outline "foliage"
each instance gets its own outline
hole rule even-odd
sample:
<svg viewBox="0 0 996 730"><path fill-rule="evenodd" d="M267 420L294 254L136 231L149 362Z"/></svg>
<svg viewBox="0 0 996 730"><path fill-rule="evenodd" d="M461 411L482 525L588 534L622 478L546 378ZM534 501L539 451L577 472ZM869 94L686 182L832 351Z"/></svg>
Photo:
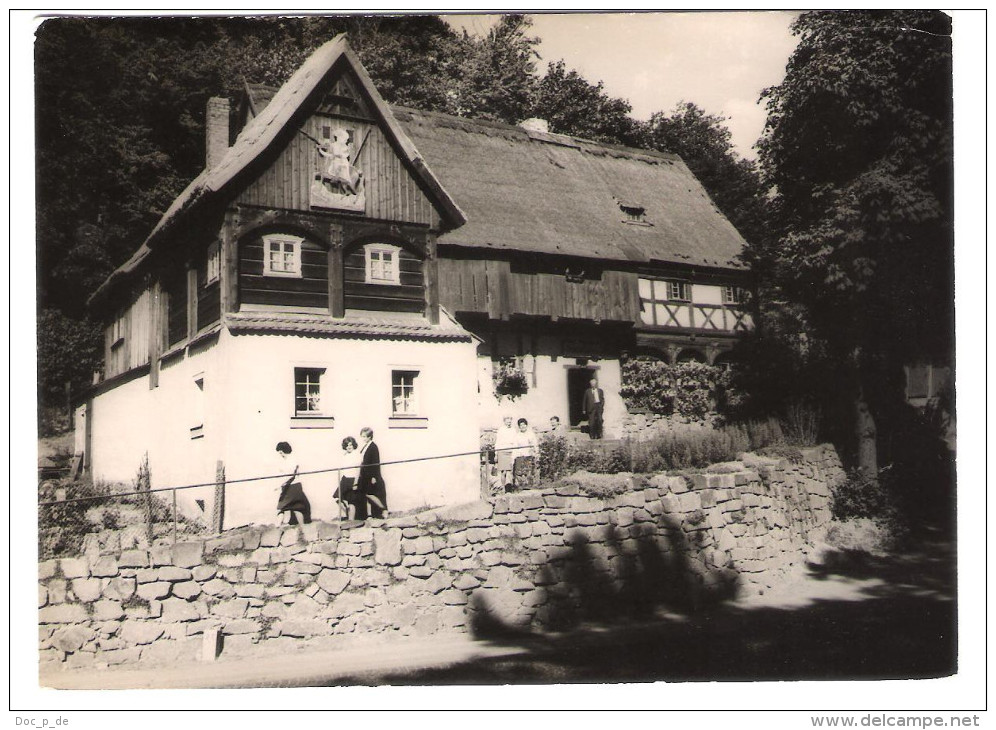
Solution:
<svg viewBox="0 0 996 730"><path fill-rule="evenodd" d="M749 450L749 444L745 431L739 427L729 427L721 429L705 429L664 434L648 441L632 442L628 446L633 472L645 473L707 466L711 464L735 460L743 452Z"/></svg>
<svg viewBox="0 0 996 730"><path fill-rule="evenodd" d="M516 359L502 359L496 363L492 376L495 395L498 400L505 396L514 401L528 392L528 380L526 374L517 366Z"/></svg>
<svg viewBox="0 0 996 730"><path fill-rule="evenodd" d="M709 194L715 204L746 239L756 247L768 238L768 197L755 163L740 157L732 145L730 132L725 125L727 118L707 113L693 102L681 102L668 115L661 111L652 115L644 130L643 146L679 155Z"/></svg>
<svg viewBox="0 0 996 730"><path fill-rule="evenodd" d="M40 560L75 555L81 551L83 538L89 533L102 529L104 524L118 524L120 517L118 510L106 497L110 492L106 485L82 481L60 480L44 482L39 486L38 497L40 503L54 502L50 505L40 505L38 516L38 547ZM99 521L93 521L89 515L95 515ZM59 494L64 490L65 495L60 501ZM82 501L68 502L69 499L81 499Z"/></svg>
<svg viewBox="0 0 996 730"><path fill-rule="evenodd" d="M551 132L569 135L590 140L635 146L640 143L642 131L639 124L630 117L631 105L625 100L608 96L604 91L602 82L592 85L574 70L568 70L563 60L548 64L546 73L537 85L534 114L549 122Z"/></svg>
<svg viewBox="0 0 996 730"><path fill-rule="evenodd" d="M626 472L616 473L596 473L582 469L573 472L559 480L559 484L566 487L574 487L582 494L593 497L603 498L626 493L634 490L633 476Z"/></svg>
<svg viewBox="0 0 996 730"><path fill-rule="evenodd" d="M694 420L702 420L719 404L737 404L742 397L737 389L732 376L721 367L695 362L684 362L671 365L661 360L637 358L624 361L622 365L622 385L620 392L628 408L643 410L660 415L677 415Z"/></svg>
<svg viewBox="0 0 996 730"><path fill-rule="evenodd" d="M853 437L865 462L875 457L875 431L887 436L902 402L901 365L914 360L948 361L953 337L953 300L951 18L938 11L900 10L895 11L815 11L802 14L792 26L800 39L781 84L764 92L769 118L759 147L762 170L775 195L777 241L766 250L755 252L771 276L770 288L775 295L804 306L810 340L822 343L837 384L837 401L848 400L870 415L861 419L827 413L831 421L856 424ZM877 471L874 464L863 463L867 474Z"/></svg>
<svg viewBox="0 0 996 730"><path fill-rule="evenodd" d="M784 420L787 439L796 445L811 446L819 443L822 417L821 409L808 403L796 402L790 404L787 409Z"/></svg>
<svg viewBox="0 0 996 730"><path fill-rule="evenodd" d="M72 392L77 392L90 383L93 371L101 364L101 329L89 319L73 320L55 309L45 309L39 313L37 323L38 340L37 357L38 379L38 398L41 403L65 407L65 385L69 382Z"/></svg>
<svg viewBox="0 0 996 730"><path fill-rule="evenodd" d="M793 464L800 464L803 460L803 455L799 448L782 444L757 449L757 453L762 456L773 458L784 459Z"/></svg>
<svg viewBox="0 0 996 730"><path fill-rule="evenodd" d="M539 443L539 468L541 481L552 481L564 475L580 470L599 473L616 473L628 469L628 456L625 451L618 449L606 454L604 451L584 442L570 441L563 437L543 437Z"/></svg>
<svg viewBox="0 0 996 730"><path fill-rule="evenodd" d="M833 517L838 520L845 520L854 518L887 519L894 518L898 511L897 496L892 488L891 480L869 480L856 471L851 471L846 478L833 489L832 510Z"/></svg>

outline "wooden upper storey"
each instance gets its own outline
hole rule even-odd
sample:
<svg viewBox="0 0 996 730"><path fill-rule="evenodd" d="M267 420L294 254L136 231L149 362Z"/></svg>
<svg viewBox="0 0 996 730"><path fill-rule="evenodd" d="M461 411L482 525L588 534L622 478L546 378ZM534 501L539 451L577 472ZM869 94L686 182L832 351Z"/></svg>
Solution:
<svg viewBox="0 0 996 730"><path fill-rule="evenodd" d="M500 125L387 107L341 37L320 48L277 92L248 86L237 138L174 202L142 247L98 291L93 300L107 321L105 355L108 375L126 371L213 330L226 314L251 309L324 313L337 318L354 309L422 313L430 323L437 321L440 305L455 314L478 314L500 321L518 316L629 323L637 328L735 332L746 326L739 297L725 292L744 285L746 271L736 258L743 242L676 156L607 146Z"/></svg>

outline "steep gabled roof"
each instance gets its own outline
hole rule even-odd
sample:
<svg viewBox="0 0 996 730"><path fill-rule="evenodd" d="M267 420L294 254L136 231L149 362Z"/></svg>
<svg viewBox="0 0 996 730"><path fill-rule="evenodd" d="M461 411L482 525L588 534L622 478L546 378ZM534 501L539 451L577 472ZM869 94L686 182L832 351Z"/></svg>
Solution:
<svg viewBox="0 0 996 730"><path fill-rule="evenodd" d="M361 63L347 43L345 35L340 35L318 48L277 92L258 110L217 165L202 172L175 199L138 251L108 278L94 294L92 300L101 297L117 279L133 271L148 255L163 233L204 200L214 198L254 162L268 152L333 67L341 61L347 62L370 98L378 120L405 160L410 163L416 176L431 192L433 199L441 207L450 226L459 226L466 220L462 211L438 182L412 142L394 119L389 108L377 91Z"/></svg>
<svg viewBox="0 0 996 730"><path fill-rule="evenodd" d="M579 256L628 262L663 262L722 268L746 268L737 258L746 243L715 205L682 160L676 155L589 142L567 136L525 130L511 125L466 119L392 106L395 117L431 164L443 186L455 192L468 223L439 237L439 243L478 248ZM623 207L644 209L644 222L628 221Z"/></svg>

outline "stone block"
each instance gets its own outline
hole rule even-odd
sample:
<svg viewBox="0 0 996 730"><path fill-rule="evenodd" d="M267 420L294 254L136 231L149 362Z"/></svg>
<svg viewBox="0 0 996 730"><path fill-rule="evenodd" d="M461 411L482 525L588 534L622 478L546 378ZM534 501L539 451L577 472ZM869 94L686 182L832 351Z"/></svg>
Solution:
<svg viewBox="0 0 996 730"><path fill-rule="evenodd" d="M361 552L361 546L358 544L347 542L343 542L338 547L337 555L344 556L360 556Z"/></svg>
<svg viewBox="0 0 996 730"><path fill-rule="evenodd" d="M330 633L331 628L328 622L318 619L302 619L292 619L281 621L279 625L280 635L283 636L303 638L326 635Z"/></svg>
<svg viewBox="0 0 996 730"><path fill-rule="evenodd" d="M264 586L254 583L250 584L238 584L234 586L235 594L240 597L254 597L259 598L264 595Z"/></svg>
<svg viewBox="0 0 996 730"><path fill-rule="evenodd" d="M160 599L170 595L171 585L169 582L153 582L153 583L138 584L137 592L138 596L143 599L148 601Z"/></svg>
<svg viewBox="0 0 996 730"><path fill-rule="evenodd" d="M209 581L202 586L203 592L208 595L220 598L228 598L234 595L234 590L229 582L216 578Z"/></svg>
<svg viewBox="0 0 996 730"><path fill-rule="evenodd" d="M200 584L194 581L186 581L177 583L172 586L172 594L177 597L186 600L191 600L202 594L202 590Z"/></svg>
<svg viewBox="0 0 996 730"><path fill-rule="evenodd" d="M80 602L87 603L91 603L95 601L100 597L102 589L102 583L100 579L94 578L79 578L71 580L71 588L76 597Z"/></svg>
<svg viewBox="0 0 996 730"><path fill-rule="evenodd" d="M200 655L201 641L197 639L174 640L163 638L142 649L141 662L157 665L171 665L185 661L192 661Z"/></svg>
<svg viewBox="0 0 996 730"><path fill-rule="evenodd" d="M280 601L267 601L261 609L261 616L267 618L281 618L287 614L287 607Z"/></svg>
<svg viewBox="0 0 996 730"><path fill-rule="evenodd" d="M38 580L46 580L55 576L58 565L58 561L55 559L52 559L44 561L38 563Z"/></svg>
<svg viewBox="0 0 996 730"><path fill-rule="evenodd" d="M119 633L119 637L130 646L150 644L163 635L164 631L163 627L156 622L127 620L122 623Z"/></svg>
<svg viewBox="0 0 996 730"><path fill-rule="evenodd" d="M150 561L148 551L143 549L130 549L122 551L118 561L119 568L145 568L150 567Z"/></svg>
<svg viewBox="0 0 996 730"><path fill-rule="evenodd" d="M135 578L139 584L154 582L158 580L158 569L144 568L135 570Z"/></svg>
<svg viewBox="0 0 996 730"><path fill-rule="evenodd" d="M38 607L41 608L48 604L48 589L43 585L38 585Z"/></svg>
<svg viewBox="0 0 996 730"><path fill-rule="evenodd" d="M300 530L295 526L283 528L280 536L279 545L284 547L288 547L296 545L301 541L301 537Z"/></svg>
<svg viewBox="0 0 996 730"><path fill-rule="evenodd" d="M241 582L247 582L249 583L257 581L257 576L260 571L258 569L256 565L248 565L241 568L240 575Z"/></svg>
<svg viewBox="0 0 996 730"><path fill-rule="evenodd" d="M155 544L149 550L150 567L160 567L172 564L172 555L171 546L167 544Z"/></svg>
<svg viewBox="0 0 996 730"><path fill-rule="evenodd" d="M279 547L282 535L282 530L278 527L274 527L262 532L260 539L260 546L265 548Z"/></svg>
<svg viewBox="0 0 996 730"><path fill-rule="evenodd" d="M700 494L697 492L688 492L678 497L678 511L687 513L696 511L701 509L702 506ZM704 476L702 475L694 475L697 476Z"/></svg>
<svg viewBox="0 0 996 730"><path fill-rule="evenodd" d="M176 582L192 580L192 571L188 569L174 566L167 566L158 569L158 573L157 577L159 581Z"/></svg>
<svg viewBox="0 0 996 730"><path fill-rule="evenodd" d="M453 579L451 575L442 571L438 571L431 575L426 582L425 589L431 593L437 594L449 588L453 585Z"/></svg>
<svg viewBox="0 0 996 730"><path fill-rule="evenodd" d="M395 566L401 564L402 560L402 538L400 530L392 529L379 531L373 535L374 551L374 561L378 564L382 565Z"/></svg>
<svg viewBox="0 0 996 730"><path fill-rule="evenodd" d="M241 567L246 561L246 557L244 553L228 553L217 556L217 565L223 567Z"/></svg>
<svg viewBox="0 0 996 730"><path fill-rule="evenodd" d="M428 536L420 536L414 540L405 544L404 547L406 552L418 555L425 555L433 552L433 545L432 538Z"/></svg>
<svg viewBox="0 0 996 730"><path fill-rule="evenodd" d="M69 579L89 577L90 573L88 561L84 558L66 558L60 560L60 567L63 577Z"/></svg>
<svg viewBox="0 0 996 730"><path fill-rule="evenodd" d="M114 621L123 617L124 613L122 605L119 601L105 600L96 601L93 606L93 619L100 621Z"/></svg>
<svg viewBox="0 0 996 730"><path fill-rule="evenodd" d="M244 617L249 606L247 598L234 598L217 602L210 608L212 615L235 619Z"/></svg>
<svg viewBox="0 0 996 730"><path fill-rule="evenodd" d="M91 575L95 577L112 577L117 576L119 571L117 559L112 556L104 556L97 559L93 564L91 571Z"/></svg>
<svg viewBox="0 0 996 730"><path fill-rule="evenodd" d="M222 629L223 635L239 635L254 634L258 632L261 627L259 623L252 619L242 618L240 619L235 619L224 622Z"/></svg>
<svg viewBox="0 0 996 730"><path fill-rule="evenodd" d="M162 601L162 614L161 619L165 622L181 622L198 620L202 617L195 604L180 598L172 597Z"/></svg>
<svg viewBox="0 0 996 730"><path fill-rule="evenodd" d="M191 541L187 542L179 542L172 547L172 564L181 568L192 568L202 564L203 560L204 547L204 543L200 541Z"/></svg>
<svg viewBox="0 0 996 730"><path fill-rule="evenodd" d="M96 638L95 632L91 628L82 626L69 626L60 629L55 632L51 639L51 644L60 650L66 653L71 653L80 651L86 644Z"/></svg>
<svg viewBox="0 0 996 730"><path fill-rule="evenodd" d="M432 568L426 565L422 565L420 566L413 566L408 569L409 575L416 578L422 578L422 579L430 577L435 572Z"/></svg>
<svg viewBox="0 0 996 730"><path fill-rule="evenodd" d="M349 585L351 578L349 574L345 572L331 569L324 569L318 575L316 580L319 587L323 590L331 595L338 595Z"/></svg>
<svg viewBox="0 0 996 730"><path fill-rule="evenodd" d="M439 519L452 522L469 522L473 520L489 520L492 516L494 512L494 508L489 502L483 501L475 502L441 508L437 512Z"/></svg>

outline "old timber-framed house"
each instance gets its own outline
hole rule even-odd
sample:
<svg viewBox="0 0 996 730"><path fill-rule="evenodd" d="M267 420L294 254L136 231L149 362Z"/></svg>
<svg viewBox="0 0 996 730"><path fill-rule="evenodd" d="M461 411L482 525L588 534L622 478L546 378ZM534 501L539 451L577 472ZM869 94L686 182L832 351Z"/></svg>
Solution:
<svg viewBox="0 0 996 730"><path fill-rule="evenodd" d="M105 369L86 402L86 461L97 478L130 479L147 452L155 486L207 483L223 465L228 481L275 473L274 443L289 440L302 471L336 467L342 438L371 425L384 458L390 461L477 451L480 431L499 421L492 373L506 367L524 375L528 388L513 409L536 423L558 414L569 425L581 426L580 395L594 373L606 392L606 432L611 435L625 411L619 395L621 356L648 350L670 359L716 360L751 322L739 299L748 273L736 258L744 243L677 156L599 144L548 133L537 123L521 128L387 106L342 36L320 47L279 90L250 85L234 114L225 98L208 102L205 170L182 192L141 247L93 296L90 307L105 320ZM473 455L384 467L392 510L470 501L479 494L478 458ZM217 516L223 503L224 527L273 519L273 488L250 482L182 491L181 504L189 513ZM333 475L303 479L317 518L332 516Z"/></svg>

